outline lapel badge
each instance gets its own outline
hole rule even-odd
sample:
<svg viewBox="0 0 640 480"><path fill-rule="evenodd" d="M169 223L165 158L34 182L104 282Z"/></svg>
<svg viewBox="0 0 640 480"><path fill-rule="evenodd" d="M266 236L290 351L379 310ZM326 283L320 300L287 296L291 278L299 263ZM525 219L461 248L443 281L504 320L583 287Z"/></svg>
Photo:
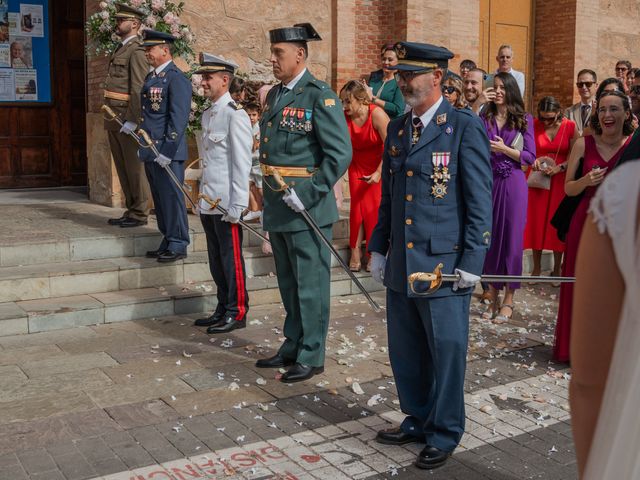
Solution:
<svg viewBox="0 0 640 480"><path fill-rule="evenodd" d="M491 234L489 231L485 231L483 234L483 241L484 245L490 245L491 239Z"/></svg>
<svg viewBox="0 0 640 480"><path fill-rule="evenodd" d="M392 145L389 150L389 155L393 157L396 157L400 154L400 150L394 145Z"/></svg>
<svg viewBox="0 0 640 480"><path fill-rule="evenodd" d="M443 124L446 123L447 118L447 114L445 113L441 114L436 117L436 123L438 126Z"/></svg>
<svg viewBox="0 0 640 480"><path fill-rule="evenodd" d="M450 125L446 127L445 132L447 135L451 135L453 133L453 129Z"/></svg>
<svg viewBox="0 0 640 480"><path fill-rule="evenodd" d="M162 72L161 72L157 75L161 78L163 78L166 74L164 71Z"/></svg>

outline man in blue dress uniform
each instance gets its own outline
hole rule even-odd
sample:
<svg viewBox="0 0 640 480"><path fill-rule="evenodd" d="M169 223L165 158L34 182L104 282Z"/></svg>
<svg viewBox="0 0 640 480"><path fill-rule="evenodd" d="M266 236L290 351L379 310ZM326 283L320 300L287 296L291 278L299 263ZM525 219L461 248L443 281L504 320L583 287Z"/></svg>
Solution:
<svg viewBox="0 0 640 480"><path fill-rule="evenodd" d="M427 469L442 466L458 444L464 431L464 380L468 339L469 306L472 289L481 274L485 255L489 245L492 212L490 152L488 139L479 118L470 111L454 109L441 95L441 83L452 53L447 49L426 44L401 42L397 45L399 84L411 111L389 124L383 159L382 193L378 223L368 244L372 257L372 276L387 287L387 317L389 352L402 410L407 416L399 428L378 432L377 440L382 443L399 445L414 442L427 443L416 460L416 466ZM444 273L460 273L460 282L445 284L430 296L418 296L409 288L408 277L413 272L431 272L442 262Z"/></svg>
<svg viewBox="0 0 640 480"><path fill-rule="evenodd" d="M139 157L145 164L145 169L154 202L158 226L163 238L158 249L147 252L147 257L157 258L158 262L172 262L186 257L189 235L184 195L164 169L169 168L173 171L180 182L184 182L184 162L187 158L186 130L190 113L192 89L191 83L172 61L172 46L175 38L169 34L146 29L143 34L143 44L148 61L153 69L147 76L141 92L142 98L142 122L140 127L148 133L160 154L156 155L150 148L139 148Z"/></svg>

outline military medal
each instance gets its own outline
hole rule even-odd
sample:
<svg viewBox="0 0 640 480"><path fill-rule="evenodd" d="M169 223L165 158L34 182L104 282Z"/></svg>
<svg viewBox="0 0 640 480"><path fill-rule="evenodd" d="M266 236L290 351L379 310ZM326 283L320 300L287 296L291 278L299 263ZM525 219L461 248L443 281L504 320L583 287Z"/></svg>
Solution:
<svg viewBox="0 0 640 480"><path fill-rule="evenodd" d="M162 101L162 87L150 87L149 97L151 101L151 106L152 110L156 111L160 111L160 105Z"/></svg>
<svg viewBox="0 0 640 480"><path fill-rule="evenodd" d="M311 116L312 118L312 110L306 109L305 112L305 117L306 119L304 125L304 130L309 133L312 129Z"/></svg>
<svg viewBox="0 0 640 480"><path fill-rule="evenodd" d="M447 184L451 178L448 170L448 166L450 159L450 152L433 152L432 155L433 173L430 177L433 182L431 193L434 198L442 199L447 193Z"/></svg>
<svg viewBox="0 0 640 480"><path fill-rule="evenodd" d="M285 107L282 112L282 118L280 124L281 127L286 128L287 126L287 117L289 113L290 107Z"/></svg>
<svg viewBox="0 0 640 480"><path fill-rule="evenodd" d="M298 121L296 124L296 129L301 130L304 128L304 122L302 121L305 116L305 110L303 109L296 109Z"/></svg>

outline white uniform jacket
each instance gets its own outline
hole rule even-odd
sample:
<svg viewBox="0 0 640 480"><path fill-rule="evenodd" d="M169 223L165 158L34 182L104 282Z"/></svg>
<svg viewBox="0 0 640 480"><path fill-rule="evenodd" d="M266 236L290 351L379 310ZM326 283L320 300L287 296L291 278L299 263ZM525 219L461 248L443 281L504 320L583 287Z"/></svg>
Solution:
<svg viewBox="0 0 640 480"><path fill-rule="evenodd" d="M251 153L253 142L252 130L250 120L246 112L239 107L232 99L231 95L227 92L202 114L202 122L203 172L200 188L201 192L214 200L221 198L220 206L228 210L233 210L239 214L248 207L249 193L249 175L252 163ZM204 201L200 200L201 214L220 214L219 210L213 209Z"/></svg>

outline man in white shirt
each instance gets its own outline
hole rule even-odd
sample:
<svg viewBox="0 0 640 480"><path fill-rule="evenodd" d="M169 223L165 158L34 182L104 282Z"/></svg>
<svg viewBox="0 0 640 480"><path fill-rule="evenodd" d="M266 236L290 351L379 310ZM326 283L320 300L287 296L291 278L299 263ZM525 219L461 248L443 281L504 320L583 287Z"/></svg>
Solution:
<svg viewBox="0 0 640 480"><path fill-rule="evenodd" d="M495 73L503 72L510 73L516 80L521 94L524 99L525 87L525 78L523 73L512 68L513 56L513 48L509 45L500 45L496 59L498 63L498 68Z"/></svg>
<svg viewBox="0 0 640 480"><path fill-rule="evenodd" d="M565 116L570 120L574 121L579 134L583 135L584 129L588 126L595 100L595 94L598 88L597 75L593 70L587 69L583 69L578 72L576 84L581 100L565 110Z"/></svg>
<svg viewBox="0 0 640 480"><path fill-rule="evenodd" d="M216 56L201 52L200 67L195 73L201 74L204 93L211 99L212 105L202 115L202 144L204 148L201 192L212 199L220 199L220 205L226 209L227 215L221 215L219 211L211 209L204 200L200 201L200 217L206 236L210 270L217 287L218 306L210 317L196 320L195 325L208 327L207 334L226 333L246 326L246 316L248 308L245 267L242 251L243 232L238 222L249 201L249 175L252 163L251 154L253 139L250 121L246 112L232 98L228 89L238 65Z"/></svg>

